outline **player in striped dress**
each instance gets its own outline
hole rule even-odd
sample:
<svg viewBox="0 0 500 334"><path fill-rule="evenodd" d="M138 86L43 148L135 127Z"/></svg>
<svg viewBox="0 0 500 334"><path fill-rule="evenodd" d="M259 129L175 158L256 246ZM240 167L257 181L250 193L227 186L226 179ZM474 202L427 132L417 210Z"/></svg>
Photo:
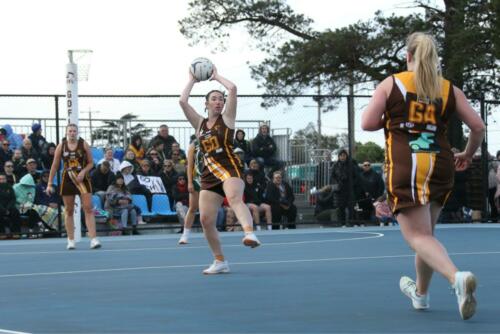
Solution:
<svg viewBox="0 0 500 334"><path fill-rule="evenodd" d="M433 271L437 271L449 281L456 293L461 317L466 320L474 315L476 304L474 293L477 281L471 272L459 271L448 255L446 250L434 235L434 228L442 208L452 189L454 170L465 170L471 162L473 155L483 139L485 126L475 111L471 107L462 91L440 76L436 45L432 36L424 33L415 33L409 36L407 44L407 72L399 73L386 78L376 89L373 96L362 117L362 128L371 132L384 128L386 142L386 182L390 207L396 215L404 238L415 252L416 282L408 277L401 277L400 286L403 293L411 298L414 309L425 309L429 307L429 296L428 291ZM454 112L471 130L466 148L463 152L453 155L446 137L447 123Z"/></svg>
<svg viewBox="0 0 500 334"><path fill-rule="evenodd" d="M205 106L209 116L205 119L188 103L189 95L196 80L190 71L189 81L183 91L179 102L187 118L196 131L197 136L200 142L200 149L203 154L204 166L201 175L201 187L199 204L200 208L200 219L208 242L215 259L212 265L204 270L204 274L216 274L229 272L229 266L224 257L215 223L218 210L226 196L230 206L234 211L245 233L243 244L253 248L261 245L253 231L253 225L251 213L242 198L244 189L243 174L243 164L237 155L233 153L233 144L237 102L237 90L235 84L218 74L217 70L214 65L213 73L211 79L220 82L228 91L227 102L223 93L217 90L210 91L206 96Z"/></svg>
<svg viewBox="0 0 500 334"><path fill-rule="evenodd" d="M68 124L66 128L66 136L60 144L56 148L53 162L51 168L46 192L50 195L53 191L53 179L59 167L61 159L63 160L63 171L60 189L61 194L64 203L65 225L68 238L67 243L67 249L71 250L75 249L74 232L74 220L73 216L75 203L75 196L79 194L85 215L85 221L90 239L91 237L90 248L95 249L102 247L99 241L96 237L96 227L92 204L92 189L89 174L93 166L93 160L91 151L89 146L82 138L78 137L78 128L76 124Z"/></svg>

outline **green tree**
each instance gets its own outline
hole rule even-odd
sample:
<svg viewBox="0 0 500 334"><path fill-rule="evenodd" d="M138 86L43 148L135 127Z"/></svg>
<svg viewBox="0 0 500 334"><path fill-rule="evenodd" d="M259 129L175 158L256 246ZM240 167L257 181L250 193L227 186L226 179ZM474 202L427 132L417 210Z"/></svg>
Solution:
<svg viewBox="0 0 500 334"><path fill-rule="evenodd" d="M363 144L364 143L356 142L356 150L354 156L355 160L360 163L364 161L377 162L383 162L385 156L384 149L377 144L370 141Z"/></svg>
<svg viewBox="0 0 500 334"><path fill-rule="evenodd" d="M431 7L429 0L415 1L413 6L426 9L426 15L394 16L384 17L378 12L372 20L356 23L340 29L317 32L311 28L312 19L296 13L282 0L192 0L189 4L189 15L180 21L181 31L194 44L201 42L217 44L215 49L223 49L229 40L230 28L242 24L255 41L257 47L270 55L260 63L251 66L252 75L270 96L264 101L264 106L273 105L284 100L290 104L294 100L286 94L298 94L310 91L320 82L324 93L333 94L345 92L347 87L373 81L379 81L388 75L405 69L404 50L406 36L413 31L429 31L436 36L442 50L444 74L471 96L479 96L484 92L495 97L500 94L500 80L498 74L498 1L486 0L443 0L444 9ZM453 119L448 132L453 146L461 146L462 130L459 121Z"/></svg>

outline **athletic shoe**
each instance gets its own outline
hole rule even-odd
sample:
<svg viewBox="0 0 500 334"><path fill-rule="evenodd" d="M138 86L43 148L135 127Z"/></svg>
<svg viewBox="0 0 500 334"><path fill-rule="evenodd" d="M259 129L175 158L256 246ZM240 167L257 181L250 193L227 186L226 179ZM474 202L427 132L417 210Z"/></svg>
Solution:
<svg viewBox="0 0 500 334"><path fill-rule="evenodd" d="M76 247L75 241L73 240L68 239L67 242L67 250L74 250Z"/></svg>
<svg viewBox="0 0 500 334"><path fill-rule="evenodd" d="M253 248L260 246L261 243L253 232L246 234L242 240L243 244L246 246Z"/></svg>
<svg viewBox="0 0 500 334"><path fill-rule="evenodd" d="M101 245L98 239L96 238L92 238L90 242L90 248L92 249L96 249L101 248Z"/></svg>
<svg viewBox="0 0 500 334"><path fill-rule="evenodd" d="M188 236L187 236L183 234L179 240L178 243L180 245L188 244L189 243Z"/></svg>
<svg viewBox="0 0 500 334"><path fill-rule="evenodd" d="M420 310L424 310L429 308L430 306L429 298L429 294L418 296L417 291L416 283L410 278L406 276L402 276L400 280L400 290L408 297L412 300L412 304L415 309Z"/></svg>
<svg viewBox="0 0 500 334"><path fill-rule="evenodd" d="M203 274L208 275L218 274L225 273L229 273L230 271L227 261L222 261L214 260L214 261L208 268L203 271Z"/></svg>
<svg viewBox="0 0 500 334"><path fill-rule="evenodd" d="M453 286L457 299L460 314L463 320L466 320L470 318L474 315L476 308L476 300L474 294L475 289L477 284L475 276L470 272L457 272L455 275L455 283Z"/></svg>

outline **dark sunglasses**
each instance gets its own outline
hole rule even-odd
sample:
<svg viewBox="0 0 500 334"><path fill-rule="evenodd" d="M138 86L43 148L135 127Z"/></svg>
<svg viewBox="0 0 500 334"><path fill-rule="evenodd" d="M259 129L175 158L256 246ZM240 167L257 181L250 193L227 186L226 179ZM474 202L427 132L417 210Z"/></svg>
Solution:
<svg viewBox="0 0 500 334"><path fill-rule="evenodd" d="M150 153L150 155L158 155L158 153Z"/></svg>

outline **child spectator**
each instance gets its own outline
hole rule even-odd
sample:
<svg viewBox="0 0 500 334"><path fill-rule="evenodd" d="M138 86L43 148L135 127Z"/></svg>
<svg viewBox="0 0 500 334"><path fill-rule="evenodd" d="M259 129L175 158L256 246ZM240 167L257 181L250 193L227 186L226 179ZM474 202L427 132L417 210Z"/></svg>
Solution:
<svg viewBox="0 0 500 334"><path fill-rule="evenodd" d="M386 222L388 226L392 223L392 225L397 225L397 221L394 216L387 202L387 199L385 194L381 196L373 203L373 204L375 208L375 214L380 223L380 226L384 226Z"/></svg>
<svg viewBox="0 0 500 334"><path fill-rule="evenodd" d="M112 217L118 217L120 220L120 225L123 231L127 231L128 223L132 224L132 234L139 234L137 230L137 226L139 219L140 213L135 205L132 204L132 197L125 184L124 178L121 173L117 173L113 184L109 186L106 193L105 208L110 213Z"/></svg>

